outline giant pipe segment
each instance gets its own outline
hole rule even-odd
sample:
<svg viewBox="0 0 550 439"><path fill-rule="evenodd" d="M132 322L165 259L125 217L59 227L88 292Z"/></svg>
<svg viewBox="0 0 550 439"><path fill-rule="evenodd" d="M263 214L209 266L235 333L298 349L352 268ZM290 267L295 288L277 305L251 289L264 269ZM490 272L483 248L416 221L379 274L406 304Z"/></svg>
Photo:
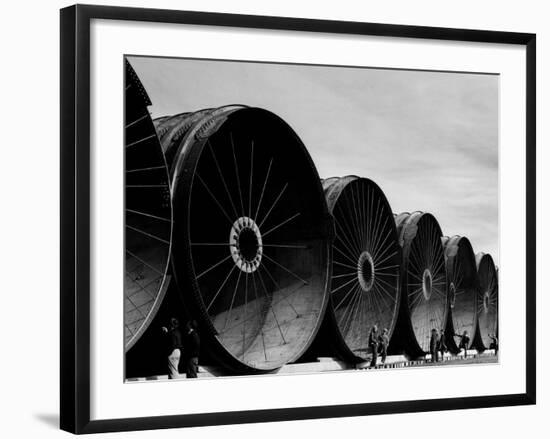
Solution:
<svg viewBox="0 0 550 439"><path fill-rule="evenodd" d="M401 213L395 217L399 242L402 248L401 282L402 324L404 329L399 336L406 340L404 348L407 352L417 355L428 352L432 328L440 330L445 328L447 317L447 277L445 267L444 251L441 240L442 234L440 227L435 217L428 213L416 212L412 213Z"/></svg>
<svg viewBox="0 0 550 439"><path fill-rule="evenodd" d="M477 347L481 350L488 349L492 340L490 336L497 334L498 311L498 284L497 271L491 255L479 252L476 256L476 261L479 286L477 298L477 309L478 333L480 337L480 346Z"/></svg>
<svg viewBox="0 0 550 439"><path fill-rule="evenodd" d="M325 318L326 330L323 335L331 340L322 340L331 344L342 359L354 363L365 361L369 352L368 344L368 334L373 325L378 325L380 334L385 327L390 338L396 322L399 304L401 251L397 239L396 227L390 206L382 190L371 180L354 176L328 178L322 182L329 210L333 216L335 225L335 238L333 242L332 274L330 299Z"/></svg>
<svg viewBox="0 0 550 439"><path fill-rule="evenodd" d="M330 281L332 224L317 171L306 149L294 131L279 117L263 109L238 106L229 106L195 113L186 113L157 120L156 125L170 168L174 224L172 247L172 270L177 281L179 294L186 310L199 321L204 349L208 351L224 366L235 372L252 372L271 371L299 358L308 347L319 328L328 300L328 285Z"/></svg>
<svg viewBox="0 0 550 439"><path fill-rule="evenodd" d="M467 348L472 347L476 330L477 313L478 280L475 256L470 242L467 238L459 236L445 237L442 240L445 250L446 267L449 286L449 306L450 320L447 330L452 333L447 335L446 339L450 349L458 350L462 336L466 331L470 339Z"/></svg>
<svg viewBox="0 0 550 439"><path fill-rule="evenodd" d="M168 283L167 272L169 261L172 225L172 214L167 167L155 129L147 108L151 103L141 83L130 64L126 61L125 126L125 159L126 163L125 182L125 240L126 248L125 255L124 300L125 324L125 351L130 350L142 336L153 320L164 298Z"/></svg>

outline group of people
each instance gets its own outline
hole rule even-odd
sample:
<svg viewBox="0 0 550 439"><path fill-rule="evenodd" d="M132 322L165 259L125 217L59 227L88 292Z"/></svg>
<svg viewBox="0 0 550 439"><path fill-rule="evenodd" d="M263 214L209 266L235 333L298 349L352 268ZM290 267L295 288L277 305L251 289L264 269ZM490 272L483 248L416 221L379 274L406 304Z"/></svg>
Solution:
<svg viewBox="0 0 550 439"><path fill-rule="evenodd" d="M446 341L446 337L444 329L442 329L440 334L435 328L431 331L430 346L431 362L439 362L439 353L441 353L441 359L443 360L445 352L448 352ZM465 330L462 334L454 334L455 337L459 337L460 341L458 345L459 353L464 350L464 356L468 355L467 354L467 350L470 344L470 337L468 331Z"/></svg>
<svg viewBox="0 0 550 439"><path fill-rule="evenodd" d="M200 347L200 339L197 329L198 325L195 320L188 321L183 332L180 328L178 319L172 317L167 327L163 325L162 331L168 339L168 379L175 379L180 378L180 371L182 364L187 378L197 378ZM370 367L376 367L379 354L383 365L386 361L389 342L389 332L386 327L379 334L377 325L373 325L368 336L368 346L372 354ZM448 351L444 329L438 330L433 328L431 332L430 345L431 362L439 362L439 353L443 361L444 354ZM460 351L464 350L465 356L470 342L468 331L464 331L462 335L453 334L461 339L458 347ZM488 334L492 341L489 348L498 351L498 340L495 334Z"/></svg>
<svg viewBox="0 0 550 439"><path fill-rule="evenodd" d="M180 368L183 363L186 378L197 378L200 347L200 338L197 329L198 326L195 320L188 321L183 332L180 328L178 319L172 317L170 321L169 325L161 328L168 340L168 379L176 379L180 378Z"/></svg>
<svg viewBox="0 0 550 439"><path fill-rule="evenodd" d="M389 343L389 332L387 328L384 328L381 334L379 334L377 325L374 325L371 329L368 339L368 346L371 351L372 355L370 366L372 367L376 366L379 353L381 357L381 363L384 364L386 360L387 356L387 351Z"/></svg>
<svg viewBox="0 0 550 439"><path fill-rule="evenodd" d="M389 343L389 330L386 328L379 334L377 325L373 325L368 336L368 346L372 356L371 358L370 367L376 367L379 354L381 357L381 363L384 364L387 357L387 351ZM431 331L430 343L429 348L432 362L438 362L441 354L442 361L445 353L448 352L445 330L438 331L434 327ZM470 343L470 337L467 330L461 334L454 334L454 336L459 337L460 341L458 345L459 352L464 351L465 356L467 353L467 349ZM488 334L492 341L489 348L494 349L496 353L498 349L498 341L495 334Z"/></svg>

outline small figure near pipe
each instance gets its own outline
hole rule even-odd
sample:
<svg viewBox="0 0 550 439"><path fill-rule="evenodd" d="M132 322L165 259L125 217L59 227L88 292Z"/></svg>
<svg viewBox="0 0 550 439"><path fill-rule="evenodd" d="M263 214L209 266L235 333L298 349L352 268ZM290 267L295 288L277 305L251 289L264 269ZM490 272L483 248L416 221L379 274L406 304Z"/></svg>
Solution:
<svg viewBox="0 0 550 439"><path fill-rule="evenodd" d="M198 326L196 320L189 320L186 325L186 332L184 338L184 352L186 376L188 378L197 378L200 347L200 338L197 331Z"/></svg>
<svg viewBox="0 0 550 439"><path fill-rule="evenodd" d="M448 349L447 346L445 337L445 330L442 328L440 332L439 349L439 350L441 354L441 361L444 361L444 356Z"/></svg>
<svg viewBox="0 0 550 439"><path fill-rule="evenodd" d="M373 325L373 326L369 334L368 343L369 348L370 348L372 353L372 357L370 365L370 367L375 367L377 363L378 349L378 330L377 325Z"/></svg>
<svg viewBox="0 0 550 439"><path fill-rule="evenodd" d="M431 361L434 362L438 362L438 351L440 340L440 338L437 329L433 328L431 331L430 346Z"/></svg>
<svg viewBox="0 0 550 439"><path fill-rule="evenodd" d="M176 379L180 378L179 371L179 366L181 357L182 343L182 336L181 331L179 328L179 322L176 318L171 317L169 327L164 326L161 328L164 334L169 337L168 344L168 379Z"/></svg>
<svg viewBox="0 0 550 439"><path fill-rule="evenodd" d="M464 356L466 359L467 355L467 350L470 342L470 338L468 333L469 332L465 330L462 335L456 334L455 335L456 337L460 337L461 338L460 342L458 346L459 350L458 355L464 348Z"/></svg>
<svg viewBox="0 0 550 439"><path fill-rule="evenodd" d="M381 356L381 363L384 365L387 357L387 350L389 343L388 329L384 328L381 335L379 337L379 347L378 349Z"/></svg>

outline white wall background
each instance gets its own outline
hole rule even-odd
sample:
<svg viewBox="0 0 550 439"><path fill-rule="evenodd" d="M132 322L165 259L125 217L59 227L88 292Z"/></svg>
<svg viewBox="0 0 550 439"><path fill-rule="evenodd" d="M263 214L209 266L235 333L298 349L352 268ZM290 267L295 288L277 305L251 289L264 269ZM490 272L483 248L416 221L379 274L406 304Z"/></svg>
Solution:
<svg viewBox="0 0 550 439"><path fill-rule="evenodd" d="M2 130L0 140L0 232L1 301L0 334L0 432L3 437L56 437L66 434L58 431L59 283L59 120L58 116L59 90L59 28L58 9L71 3L56 0L47 2L32 1L3 3L0 15L0 50L2 65L0 70ZM251 0L125 1L103 1L89 3L288 16L500 30L537 33L538 57L538 268L538 406L306 421L132 433L124 436L165 438L186 436L195 438L238 437L288 438L303 435L325 438L381 435L416 438L428 435L441 435L447 438L463 438L467 430L469 437L542 437L547 430L547 419L550 407L550 384L543 371L548 354L541 348L548 344L549 326L543 319L544 311L550 311L544 297L545 283L542 277L550 260L542 251L550 245L550 236L543 227L550 205L545 194L550 192L550 179L542 174L550 163L550 158L542 147L548 139L548 129L544 121L550 117L550 91L545 80L550 74L550 29L544 3L531 0L508 2L469 0L455 4L428 0L380 2L341 0L337 2L286 0L255 2Z"/></svg>

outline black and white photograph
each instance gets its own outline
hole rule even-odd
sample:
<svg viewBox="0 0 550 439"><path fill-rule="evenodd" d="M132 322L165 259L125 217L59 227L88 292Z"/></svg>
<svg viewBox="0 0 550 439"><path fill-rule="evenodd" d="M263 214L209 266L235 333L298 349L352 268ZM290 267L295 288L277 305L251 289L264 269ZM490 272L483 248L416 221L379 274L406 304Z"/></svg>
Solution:
<svg viewBox="0 0 550 439"><path fill-rule="evenodd" d="M117 292L124 301L124 326L121 330L126 382L134 382L252 375L346 373L393 373L396 369L422 367L488 367L499 363L499 73L422 70L126 55L121 63L125 79L124 136L125 231L124 290Z"/></svg>

